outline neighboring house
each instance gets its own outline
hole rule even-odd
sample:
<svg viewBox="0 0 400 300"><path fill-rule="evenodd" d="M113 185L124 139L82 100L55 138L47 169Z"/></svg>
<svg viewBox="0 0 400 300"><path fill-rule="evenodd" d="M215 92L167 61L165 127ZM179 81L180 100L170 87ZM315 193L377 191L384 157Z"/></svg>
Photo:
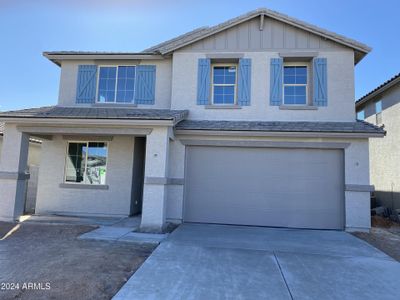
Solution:
<svg viewBox="0 0 400 300"><path fill-rule="evenodd" d="M26 171L30 173L29 179L27 183L26 197L24 201L25 202L24 209L24 213L34 213L35 208L36 204L37 187L38 179L38 174L40 162L41 144L41 140L33 138L29 138L29 142L28 159L26 167ZM1 157L3 138L4 127L4 123L0 122L0 164L1 162Z"/></svg>
<svg viewBox="0 0 400 300"><path fill-rule="evenodd" d="M43 155L46 159L40 170L36 211L40 214L56 213L69 215L124 216L141 213L141 231L161 231L167 222L191 222L345 230L366 230L370 228L370 196L368 138L384 136L384 130L373 125L355 121L354 102L354 66L371 50L367 45L267 9L259 9L212 27L203 27L138 53L70 52L45 52L44 56L61 67L59 100L56 106L0 113L0 120L5 121L9 141L2 147L19 150L4 152L0 171L15 174L13 179L0 179L1 198L0 211L2 219L15 219L20 213L20 195L24 179L23 168L27 135L40 135L43 140Z"/></svg>
<svg viewBox="0 0 400 300"><path fill-rule="evenodd" d="M371 181L375 187L375 194L377 201L377 205L385 206L394 209L400 209L400 73L395 76L367 94L361 98L356 103L356 109L358 118L384 128L388 135L383 139L375 140L371 140L369 149L370 153L370 165Z"/></svg>

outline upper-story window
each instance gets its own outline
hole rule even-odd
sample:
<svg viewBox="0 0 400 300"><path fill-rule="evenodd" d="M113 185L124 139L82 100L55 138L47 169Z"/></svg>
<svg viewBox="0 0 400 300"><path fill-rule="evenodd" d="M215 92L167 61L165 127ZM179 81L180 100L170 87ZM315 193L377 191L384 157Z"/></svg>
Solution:
<svg viewBox="0 0 400 300"><path fill-rule="evenodd" d="M97 102L104 103L110 103L114 102L119 103L129 103L133 102L134 98L135 76L135 66L100 66L99 69L98 85Z"/></svg>
<svg viewBox="0 0 400 300"><path fill-rule="evenodd" d="M381 113L382 111L382 101L380 100L376 102L375 105L376 114Z"/></svg>
<svg viewBox="0 0 400 300"><path fill-rule="evenodd" d="M287 63L284 65L283 82L283 103L286 105L306 105L308 102L308 66L304 64L291 64Z"/></svg>
<svg viewBox="0 0 400 300"><path fill-rule="evenodd" d="M380 100L376 102L375 103L376 120L376 123L377 125L382 124L382 101Z"/></svg>
<svg viewBox="0 0 400 300"><path fill-rule="evenodd" d="M237 64L213 64L212 67L212 96L213 104L219 105L230 104L236 104L237 76Z"/></svg>
<svg viewBox="0 0 400 300"><path fill-rule="evenodd" d="M365 114L364 110L360 110L362 111L357 112L357 120L364 120L365 118Z"/></svg>

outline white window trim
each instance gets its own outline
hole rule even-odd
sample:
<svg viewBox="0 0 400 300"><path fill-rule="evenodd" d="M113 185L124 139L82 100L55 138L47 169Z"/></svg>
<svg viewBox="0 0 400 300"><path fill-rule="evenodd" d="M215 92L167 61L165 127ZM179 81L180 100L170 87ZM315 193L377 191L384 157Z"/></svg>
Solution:
<svg viewBox="0 0 400 300"><path fill-rule="evenodd" d="M237 105L237 91L238 71L238 64L236 63L213 63L215 64L211 64L211 94L212 104L214 105L223 106L227 105L228 106ZM214 84L214 67L236 67L235 82L234 84ZM234 102L232 103L214 103L214 86L231 86L234 85Z"/></svg>
<svg viewBox="0 0 400 300"><path fill-rule="evenodd" d="M138 66L135 64L124 64L122 65L98 65L97 68L97 72L96 93L96 104L100 103L101 104L111 104L124 105L131 104L135 103L135 91L137 76L136 67ZM116 99L117 92L118 76L119 67L135 67L135 81L133 93L133 97L132 102L117 102ZM99 89L100 69L102 67L115 67L117 68L116 73L115 90L114 95L114 101L112 102L108 102L104 101L104 102L99 101L98 97L99 95Z"/></svg>
<svg viewBox="0 0 400 300"><path fill-rule="evenodd" d="M100 186L106 186L107 184L108 165L109 149L109 142L105 141L95 140L97 141L87 141L71 140L67 142L67 144L65 156L64 175L64 180L62 181L66 184L77 185ZM68 152L70 143L82 143L80 144L86 143L88 149L89 147L89 143L105 143L107 147L107 152L106 163L105 167L106 173L104 184L92 184L81 182L74 182L68 181L66 180L67 170L67 161L69 154ZM85 159L85 165L84 170L85 174L87 169L88 155L88 151L87 151Z"/></svg>
<svg viewBox="0 0 400 300"><path fill-rule="evenodd" d="M283 105L292 106L309 106L310 104L309 89L310 84L311 72L310 63L306 62L283 62L282 79L283 84L282 91L282 99ZM284 81L284 69L285 67L289 67L291 66L302 66L307 68L307 83L305 84L285 84ZM284 90L285 92L285 86L306 86L306 100L304 104L295 104L285 103L285 95Z"/></svg>

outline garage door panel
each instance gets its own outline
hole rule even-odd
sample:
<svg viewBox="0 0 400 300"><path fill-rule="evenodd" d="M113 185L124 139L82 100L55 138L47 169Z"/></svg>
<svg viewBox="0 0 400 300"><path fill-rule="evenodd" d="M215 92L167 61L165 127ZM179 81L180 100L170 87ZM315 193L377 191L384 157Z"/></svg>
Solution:
<svg viewBox="0 0 400 300"><path fill-rule="evenodd" d="M258 148L220 147L190 146L187 150L187 156L184 213L184 220L188 222L201 222L269 226L339 229L343 228L344 214L343 152L338 150Z"/></svg>

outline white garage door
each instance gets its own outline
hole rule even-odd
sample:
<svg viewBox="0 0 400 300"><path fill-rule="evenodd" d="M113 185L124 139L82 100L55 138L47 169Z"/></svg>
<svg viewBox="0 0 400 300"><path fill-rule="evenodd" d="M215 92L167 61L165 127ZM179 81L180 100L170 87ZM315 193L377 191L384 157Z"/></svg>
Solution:
<svg viewBox="0 0 400 300"><path fill-rule="evenodd" d="M193 222L246 225L326 229L344 229L344 193L343 150L309 149L262 148L193 146L189 146L187 150L185 183L184 222Z"/></svg>

